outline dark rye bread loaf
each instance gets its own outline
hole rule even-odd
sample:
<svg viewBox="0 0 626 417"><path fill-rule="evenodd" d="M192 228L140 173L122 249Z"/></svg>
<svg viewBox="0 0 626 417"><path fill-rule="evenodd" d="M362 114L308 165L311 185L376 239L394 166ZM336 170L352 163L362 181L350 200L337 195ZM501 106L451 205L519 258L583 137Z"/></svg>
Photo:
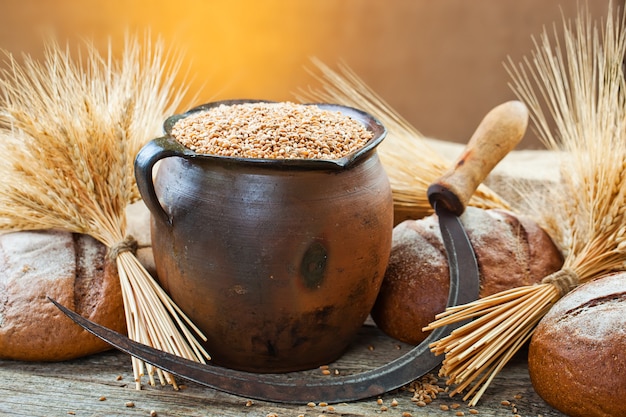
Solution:
<svg viewBox="0 0 626 417"><path fill-rule="evenodd" d="M63 315L46 297L52 298L89 319L119 332L125 332L125 319L120 286L115 262L106 259L106 247L89 236L59 231L25 231L0 235L0 358L33 361L56 361L70 359L106 350L109 346L84 330Z"/></svg>
<svg viewBox="0 0 626 417"><path fill-rule="evenodd" d="M619 272L584 284L569 293L557 302L540 322L534 333L529 346L528 366L532 384L537 393L551 406L572 417L607 417L626 416L626 272Z"/></svg>
<svg viewBox="0 0 626 417"><path fill-rule="evenodd" d="M421 219L404 221L394 228L390 261L375 305L372 311L372 317L378 326L391 337L412 344L417 344L426 338L428 333L420 330L433 321L435 315L445 310L449 291L449 272L448 261L436 214ZM468 206L462 218L463 222L477 257L481 279L481 297L519 286L534 284L561 267L563 260L562 255L549 237L534 221L503 210L484 210Z"/></svg>

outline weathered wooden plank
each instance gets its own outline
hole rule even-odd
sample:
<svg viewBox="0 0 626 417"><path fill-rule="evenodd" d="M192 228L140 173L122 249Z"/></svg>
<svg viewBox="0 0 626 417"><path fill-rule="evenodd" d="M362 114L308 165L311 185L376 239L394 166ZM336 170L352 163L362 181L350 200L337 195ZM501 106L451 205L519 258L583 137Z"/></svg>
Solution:
<svg viewBox="0 0 626 417"><path fill-rule="evenodd" d="M0 361L0 414L22 417L101 416L149 416L153 410L160 416L257 416L264 417L274 412L278 416L368 416L377 415L400 416L404 413L425 417L447 415L454 416L456 412L464 412L465 417L471 415L468 407L458 398L450 399L443 393L430 404L420 407L411 401L412 393L403 388L381 396L382 404L378 404L376 398L341 404L332 404L334 411L326 406L289 405L255 401L247 405L247 399L223 393L196 384L179 381L185 388L175 392L171 386L146 386L140 391L135 390L129 358L124 354L112 351L77 360L59 363L36 363ZM519 416L563 417L563 414L552 409L540 399L531 387L523 351L501 373L475 409L482 416L514 415L513 407L500 404L505 400L515 403ZM357 340L340 360L330 365L331 371L338 370L340 374L348 374L374 368L406 352L411 347L386 337L374 326L364 326ZM311 378L330 378L317 369L301 373ZM456 411L441 411L440 405L461 405ZM390 406L393 399L399 403L394 407ZM132 402L134 407L127 407L127 402ZM387 411L381 411L381 407L387 407Z"/></svg>

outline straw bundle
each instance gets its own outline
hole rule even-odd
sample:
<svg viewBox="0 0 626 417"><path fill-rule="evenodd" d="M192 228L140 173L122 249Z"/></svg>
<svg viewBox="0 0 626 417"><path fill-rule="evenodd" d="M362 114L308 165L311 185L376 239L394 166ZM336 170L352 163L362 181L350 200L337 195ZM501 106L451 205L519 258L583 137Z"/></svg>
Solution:
<svg viewBox="0 0 626 417"><path fill-rule="evenodd" d="M432 352L445 355L441 373L448 377L448 384L458 384L451 396L471 386L463 400L473 396L470 405L476 404L497 373L531 336L536 325L556 301L576 286L614 271L626 270L626 81L622 70L626 49L626 30L624 17L615 18L611 6L606 22L601 26L593 22L586 9L580 9L574 24L563 19L563 39L561 44L555 27L553 41L545 30L539 41L535 40L533 57L516 66L509 61L508 69L513 79L512 89L528 106L539 136L547 148L562 155L561 184L542 196L528 194L524 206L526 211L533 214L563 250L566 259L561 270L545 278L541 284L517 288L488 297L466 305L454 307L441 314L426 330L470 318L475 320L431 345Z"/></svg>
<svg viewBox="0 0 626 417"><path fill-rule="evenodd" d="M166 52L162 40L152 44L147 35L143 44L137 38L127 35L121 60L114 60L110 45L106 56L100 55L93 43L84 42L84 59L73 60L68 46L63 50L55 40L47 42L42 63L26 55L21 63L4 50L7 65L0 76L0 148L3 158L0 168L0 230L17 231L41 229L60 229L90 235L108 247L110 257L116 260L122 291L129 337L160 349L202 362L209 356L200 346L193 332L198 332L138 261L133 252L134 239L126 235L125 208L140 197L132 174L134 157L143 144L160 133L162 120L174 111L185 90L173 90L174 76L179 69L178 58ZM133 367L137 389L141 386L144 364L133 357ZM162 384L166 380L176 386L172 377L157 371ZM154 383L153 368L147 367L150 383Z"/></svg>
<svg viewBox="0 0 626 417"><path fill-rule="evenodd" d="M310 89L301 93L300 101L313 101L332 102L362 109L379 119L388 131L387 137L378 148L378 152L390 180L393 196L396 221L408 218L418 219L433 213L427 198L426 189L448 169L451 163L438 154L415 128L369 87L351 70L345 65L340 65L337 73L317 59L313 59L313 64L321 71L320 75L312 74L321 82L322 88L317 90ZM481 208L509 208L509 204L487 187L480 184L469 204Z"/></svg>

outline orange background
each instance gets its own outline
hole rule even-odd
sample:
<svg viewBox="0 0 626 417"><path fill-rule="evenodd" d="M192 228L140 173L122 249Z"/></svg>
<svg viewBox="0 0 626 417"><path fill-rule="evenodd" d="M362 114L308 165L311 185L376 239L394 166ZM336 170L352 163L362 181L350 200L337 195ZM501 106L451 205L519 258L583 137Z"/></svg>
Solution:
<svg viewBox="0 0 626 417"><path fill-rule="evenodd" d="M192 90L198 94L197 102L186 102L187 107L216 99L235 98L259 98L275 100L295 100L294 92L318 84L304 68L313 68L309 57L316 57L332 67L342 60L426 136L465 143L488 109L514 97L507 84L511 80L502 65L509 55L516 63L534 50L531 36L540 34L544 26L561 28L561 14L575 18L578 0L547 1L541 0L180 0L173 1L2 0L0 16L0 47L16 54L24 52L36 56L41 55L43 34L53 30L60 38L93 37L104 45L109 34L116 43L127 29L142 31L148 27L154 35L162 35L169 47L182 48L192 81ZM608 1L589 1L592 14L597 19L605 18ZM539 146L530 133L520 146L530 148Z"/></svg>

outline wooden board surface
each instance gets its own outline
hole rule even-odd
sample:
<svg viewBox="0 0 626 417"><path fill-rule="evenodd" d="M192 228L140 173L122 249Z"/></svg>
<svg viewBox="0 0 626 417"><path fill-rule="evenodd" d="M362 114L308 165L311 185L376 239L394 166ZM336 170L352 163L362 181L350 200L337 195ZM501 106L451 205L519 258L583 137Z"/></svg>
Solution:
<svg viewBox="0 0 626 417"><path fill-rule="evenodd" d="M308 405L288 405L253 400L251 404L246 399L180 380L183 389L175 392L171 386L145 386L141 391L135 390L129 356L116 351L111 351L76 360L59 363L34 363L11 361L0 361L0 415L25 417L100 416L150 416L152 411L158 417L243 416L300 416L312 417L327 416L389 416L406 417L455 416L461 412L465 415L496 416L560 417L564 415L551 408L533 391L526 366L526 352L520 352L498 376L480 402L474 409L478 414L471 414L470 409L459 397L450 398L444 392L427 406L419 406L412 400L413 394L405 387L381 396L382 405L376 398L327 406L320 405L317 398L315 408ZM328 365L332 375L323 375L320 369L303 372L309 378L332 378L336 370L341 374L349 374L375 368L407 352L411 347L384 336L374 325L367 324L362 329L356 341L339 361ZM445 388L445 381L440 379L438 385ZM449 406L450 410L442 411L441 406ZM395 398L397 405L391 406Z"/></svg>

